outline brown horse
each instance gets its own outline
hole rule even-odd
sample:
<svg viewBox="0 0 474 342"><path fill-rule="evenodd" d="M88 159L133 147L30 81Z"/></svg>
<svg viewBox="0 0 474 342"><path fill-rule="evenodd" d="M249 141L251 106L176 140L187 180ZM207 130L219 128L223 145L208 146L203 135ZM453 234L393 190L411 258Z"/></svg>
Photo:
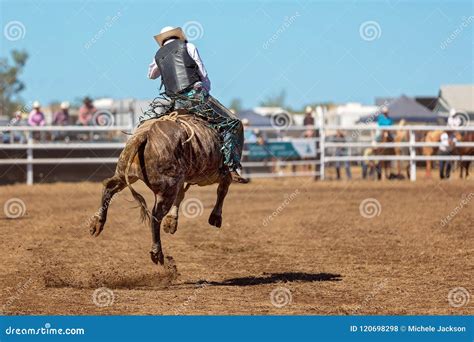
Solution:
<svg viewBox="0 0 474 342"><path fill-rule="evenodd" d="M441 135L444 132L441 130L427 132L424 141L431 143L439 143ZM467 132L463 134L456 132L455 136L457 141L470 142L474 141L474 132ZM474 147L459 147L455 149L453 154L458 155L474 155ZM463 178L463 170L465 170L466 176L467 178L469 174L470 161L460 161L460 178ZM424 156L430 156L434 155L438 151L438 147L423 147L422 152ZM432 161L426 161L426 177L431 179Z"/></svg>
<svg viewBox="0 0 474 342"><path fill-rule="evenodd" d="M424 140L424 142L431 143L438 143L440 142L440 138L443 131L439 130L435 130L437 131L430 131L426 133ZM422 148L422 152L423 156L430 156L434 155L437 151L439 147L432 147L428 146ZM427 160L426 163L426 168L425 177L427 178L431 178L432 162L433 161Z"/></svg>
<svg viewBox="0 0 474 342"><path fill-rule="evenodd" d="M396 143L404 143L409 142L409 131L405 130L399 130L395 132L394 141ZM395 147L394 152L396 156L409 155L410 153L408 147ZM402 165L404 162L398 159L396 163L397 165L397 176L399 179L403 178L402 173ZM408 162L405 167L405 171L408 179L410 177L410 166ZM402 119L399 123L400 126L403 126L407 123Z"/></svg>
<svg viewBox="0 0 474 342"><path fill-rule="evenodd" d="M465 177L468 178L469 176L469 170L471 161L469 160L464 160L460 162L460 176L461 180L463 177L463 173L465 173ZM474 156L474 147L459 147L457 148L456 149L456 154L458 154L462 156ZM462 134L459 138L459 140L463 142L474 142L474 131L469 131Z"/></svg>
<svg viewBox="0 0 474 342"><path fill-rule="evenodd" d="M378 160L376 167L378 181L382 179L382 170L384 171L385 179L392 179L393 177L391 161L389 160ZM378 147L373 149L373 154L379 156L391 156L395 155L395 149L392 147ZM381 133L381 139L380 143L393 143L394 139L390 132L384 129Z"/></svg>
<svg viewBox="0 0 474 342"><path fill-rule="evenodd" d="M91 235L98 236L102 231L106 221L108 208L113 196L127 186L140 206L142 219L150 221L153 244L150 252L152 261L163 265L164 261L160 237L160 226L166 232L173 234L177 228L179 207L190 185L197 185L201 186L219 183L217 191L217 201L208 221L212 226L221 227L223 202L232 181L230 174L222 171L222 164L221 143L217 132L202 121L181 111L170 118L148 120L142 124L128 141L119 158L114 176L105 180L103 190L100 209L91 222L90 231ZM142 180L154 193L155 201L153 208L150 214L145 199L131 185L138 180Z"/></svg>

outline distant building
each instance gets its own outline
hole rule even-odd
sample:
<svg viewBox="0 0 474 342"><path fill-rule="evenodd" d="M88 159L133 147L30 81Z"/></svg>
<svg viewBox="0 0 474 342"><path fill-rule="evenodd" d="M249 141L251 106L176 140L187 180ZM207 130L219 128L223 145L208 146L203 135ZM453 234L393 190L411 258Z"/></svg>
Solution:
<svg viewBox="0 0 474 342"><path fill-rule="evenodd" d="M433 112L436 106L438 99L437 97L429 96L421 96L419 97L414 97L415 101L423 106Z"/></svg>
<svg viewBox="0 0 474 342"><path fill-rule="evenodd" d="M260 115L267 116L275 115L278 114L282 113L289 114L286 110L280 107L254 107L253 110L256 113Z"/></svg>
<svg viewBox="0 0 474 342"><path fill-rule="evenodd" d="M287 126L297 126L302 125L302 117L300 121L298 114L297 116L281 107L265 107L259 106L261 107L254 107L251 111L255 114L265 117L270 118L270 122L276 125Z"/></svg>
<svg viewBox="0 0 474 342"><path fill-rule="evenodd" d="M408 123L416 123L433 124L437 122L438 117L436 113L434 113L425 106L421 104L413 98L402 94L400 97L394 98L376 98L376 110L369 115L361 118L359 122L365 122L373 117L375 122L377 121L378 112L382 106L387 106L389 113L389 115L396 123L403 120Z"/></svg>
<svg viewBox="0 0 474 342"><path fill-rule="evenodd" d="M434 112L444 121L446 120L450 112L454 112L467 117L470 125L474 125L474 85L470 84L465 85L445 85L440 87L437 103Z"/></svg>
<svg viewBox="0 0 474 342"><path fill-rule="evenodd" d="M252 110L242 110L244 111L239 111L237 114L240 120L244 120L244 119L248 120L249 125L253 127L266 127L271 126L271 119L270 117L259 114Z"/></svg>
<svg viewBox="0 0 474 342"><path fill-rule="evenodd" d="M359 103L347 103L342 105L338 105L328 110L325 115L325 124L342 126L353 125L357 123L362 117L368 117L377 111L378 106L371 106L363 105Z"/></svg>
<svg viewBox="0 0 474 342"><path fill-rule="evenodd" d="M99 110L107 111L113 114L116 125L128 125L132 124L134 126L138 123L138 119L141 114L148 109L151 100L140 100L132 98L117 99L109 98L99 98L93 101L94 106Z"/></svg>
<svg viewBox="0 0 474 342"><path fill-rule="evenodd" d="M419 104L431 111L433 111L436 106L438 100L438 96L416 96L412 98ZM376 106L381 106L386 105L391 102L392 102L398 98L395 97L376 97L375 102Z"/></svg>

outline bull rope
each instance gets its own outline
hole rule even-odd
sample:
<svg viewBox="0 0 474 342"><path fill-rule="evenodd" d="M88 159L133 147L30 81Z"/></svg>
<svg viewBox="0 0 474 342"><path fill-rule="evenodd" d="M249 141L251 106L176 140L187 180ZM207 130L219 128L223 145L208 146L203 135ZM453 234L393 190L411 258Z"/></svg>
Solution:
<svg viewBox="0 0 474 342"><path fill-rule="evenodd" d="M189 136L187 140L182 144L184 144L188 143L195 135L195 133L194 129L190 123L186 121L180 120L179 116L180 116L179 112L175 110L175 111L160 117L156 120L167 121L171 121L179 123L184 125L187 132Z"/></svg>

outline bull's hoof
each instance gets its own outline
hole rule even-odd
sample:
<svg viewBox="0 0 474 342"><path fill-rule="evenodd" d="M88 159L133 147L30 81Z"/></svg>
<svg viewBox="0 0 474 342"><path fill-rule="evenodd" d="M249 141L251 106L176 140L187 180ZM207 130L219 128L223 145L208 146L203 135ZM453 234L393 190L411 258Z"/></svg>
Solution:
<svg viewBox="0 0 474 342"><path fill-rule="evenodd" d="M173 234L176 232L178 223L178 218L173 216L168 215L164 217L162 221L161 226L165 233Z"/></svg>
<svg viewBox="0 0 474 342"><path fill-rule="evenodd" d="M91 218L90 227L90 233L91 235L96 237L99 236L103 229L103 225L104 226L100 221L100 220L99 216L94 216Z"/></svg>
<svg viewBox="0 0 474 342"><path fill-rule="evenodd" d="M161 250L156 250L152 249L150 252L151 259L153 263L158 264L159 262L161 266L162 265L164 264L164 256Z"/></svg>
<svg viewBox="0 0 474 342"><path fill-rule="evenodd" d="M208 221L210 225L214 226L218 228L220 228L222 224L222 216L220 215L212 214L211 212L211 214Z"/></svg>

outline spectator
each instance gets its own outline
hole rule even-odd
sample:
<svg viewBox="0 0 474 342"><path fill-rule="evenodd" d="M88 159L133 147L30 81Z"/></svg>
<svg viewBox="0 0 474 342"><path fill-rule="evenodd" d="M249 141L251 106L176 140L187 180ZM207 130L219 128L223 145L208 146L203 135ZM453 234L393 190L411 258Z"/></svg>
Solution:
<svg viewBox="0 0 474 342"><path fill-rule="evenodd" d="M380 127L389 126L393 125L393 120L390 118L389 113L388 107L384 106L381 111L382 112L378 115L377 122L378 126ZM382 141L383 133L383 131L379 131L376 135L376 141L378 142ZM387 134L391 135L388 131Z"/></svg>
<svg viewBox="0 0 474 342"><path fill-rule="evenodd" d="M28 125L33 126L44 126L46 123L44 114L41 111L41 106L39 102L34 100L33 105L33 109L30 113L28 119Z"/></svg>
<svg viewBox="0 0 474 342"><path fill-rule="evenodd" d="M314 122L313 111L311 107L309 106L307 106L305 110L305 115L303 123L304 126L314 126Z"/></svg>
<svg viewBox="0 0 474 342"><path fill-rule="evenodd" d="M268 147L266 139L263 132L259 131L260 130L255 130L256 138L256 144L263 147L262 148L266 151L266 156L260 160L263 162L267 162L272 161L272 173L279 173L279 169L277 164L278 160L276 157L274 157L272 152L270 148Z"/></svg>
<svg viewBox="0 0 474 342"><path fill-rule="evenodd" d="M12 143L16 142L23 143L26 141L26 136L25 138L24 132L18 131L19 132L13 131L3 131L5 132L0 132L0 142L5 143ZM13 114L13 117L9 122L7 126L24 126L28 124L23 118L23 113L19 110Z"/></svg>
<svg viewBox="0 0 474 342"><path fill-rule="evenodd" d="M78 122L80 125L87 126L92 124L93 115L97 112L97 110L94 106L91 99L89 97L85 97L83 101L83 105L80 107L79 111L79 115Z"/></svg>
<svg viewBox="0 0 474 342"><path fill-rule="evenodd" d="M462 124L462 120L460 116L461 115L456 115L457 113L455 109L451 109L449 113L449 116L447 122L448 126L453 127L460 127Z"/></svg>
<svg viewBox="0 0 474 342"><path fill-rule="evenodd" d="M454 135L453 131L446 131L441 134L440 139L440 146L438 151L438 155L443 156L449 156L451 155L457 141ZM449 179L451 170L451 161L447 160L440 160L440 179Z"/></svg>
<svg viewBox="0 0 474 342"><path fill-rule="evenodd" d="M19 110L14 113L14 118L10 121L10 125L13 126L24 126L28 125L27 120L25 120L25 116L24 116L22 111L20 110Z"/></svg>
<svg viewBox="0 0 474 342"><path fill-rule="evenodd" d="M376 171L376 163L372 160L368 160L368 157L374 156L374 152L373 148L368 148L364 149L363 155L365 159L361 162L362 172L362 176L363 180L368 178L373 179Z"/></svg>
<svg viewBox="0 0 474 342"><path fill-rule="evenodd" d="M256 143L262 146L265 146L266 144L265 138L263 134L263 133L258 130L256 130L256 136L257 138Z"/></svg>
<svg viewBox="0 0 474 342"><path fill-rule="evenodd" d="M378 123L378 126L388 126L393 125L393 120L390 118L389 113L388 107L384 106L382 109L380 114L377 119Z"/></svg>
<svg viewBox="0 0 474 342"><path fill-rule="evenodd" d="M53 117L53 121L52 124L55 125L60 126L64 126L68 124L69 122L69 109L70 105L69 102L62 102L60 108L60 110L55 113Z"/></svg>
<svg viewBox="0 0 474 342"><path fill-rule="evenodd" d="M304 138L311 138L315 136L315 132L313 127L314 125L313 109L309 106L308 105L305 110L305 116L303 121L303 125L308 127L305 131L303 135Z"/></svg>
<svg viewBox="0 0 474 342"><path fill-rule="evenodd" d="M345 136L343 132L340 130L338 130L335 137L334 141L338 143L342 143L346 142ZM349 161L343 161L344 165L347 179L350 180L352 179L351 169ZM335 155L339 157L346 156L348 155L346 147L336 147L336 150ZM341 163L340 161L336 161L336 171L337 179L340 180L341 178L340 171Z"/></svg>
<svg viewBox="0 0 474 342"><path fill-rule="evenodd" d="M250 123L248 119L244 118L242 121L242 122L244 129L244 142L247 143L253 143L257 142L257 136L255 130L251 130L250 127Z"/></svg>

